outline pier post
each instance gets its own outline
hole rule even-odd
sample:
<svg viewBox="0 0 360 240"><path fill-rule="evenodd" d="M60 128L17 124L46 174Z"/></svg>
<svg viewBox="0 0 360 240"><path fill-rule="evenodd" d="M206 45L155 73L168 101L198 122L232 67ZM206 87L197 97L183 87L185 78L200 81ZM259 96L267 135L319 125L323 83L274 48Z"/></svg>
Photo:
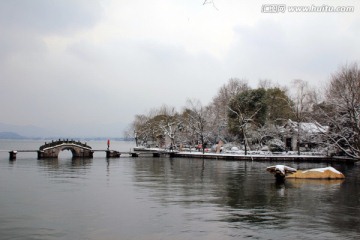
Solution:
<svg viewBox="0 0 360 240"><path fill-rule="evenodd" d="M138 157L140 155L137 153L131 152L133 153L130 153L132 157Z"/></svg>
<svg viewBox="0 0 360 240"><path fill-rule="evenodd" d="M14 161L12 160L16 160L16 157L17 151L10 151L9 154L9 160Z"/></svg>
<svg viewBox="0 0 360 240"><path fill-rule="evenodd" d="M119 158L121 154L120 152L112 150L106 150L106 158Z"/></svg>

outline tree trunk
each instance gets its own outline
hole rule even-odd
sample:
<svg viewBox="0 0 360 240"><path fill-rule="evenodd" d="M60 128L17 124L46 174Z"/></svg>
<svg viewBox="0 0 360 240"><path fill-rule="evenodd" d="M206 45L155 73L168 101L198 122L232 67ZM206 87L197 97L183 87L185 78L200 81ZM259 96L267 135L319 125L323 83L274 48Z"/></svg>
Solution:
<svg viewBox="0 0 360 240"><path fill-rule="evenodd" d="M300 123L298 119L298 130L297 143L298 155L300 155Z"/></svg>
<svg viewBox="0 0 360 240"><path fill-rule="evenodd" d="M244 140L245 150L245 155L247 155L247 145L246 140Z"/></svg>
<svg viewBox="0 0 360 240"><path fill-rule="evenodd" d="M247 155L247 141L244 127L242 130L243 132L244 145L245 149L245 155Z"/></svg>
<svg viewBox="0 0 360 240"><path fill-rule="evenodd" d="M202 135L201 137L202 151L203 155L205 153L205 149L204 138Z"/></svg>

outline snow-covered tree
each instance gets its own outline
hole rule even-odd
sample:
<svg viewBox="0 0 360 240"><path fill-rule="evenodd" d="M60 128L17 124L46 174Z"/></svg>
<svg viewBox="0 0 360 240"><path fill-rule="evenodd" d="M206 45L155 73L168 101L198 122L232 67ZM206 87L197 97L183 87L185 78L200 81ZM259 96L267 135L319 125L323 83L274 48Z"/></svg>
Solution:
<svg viewBox="0 0 360 240"><path fill-rule="evenodd" d="M203 150L203 154L207 141L209 140L210 134L209 116L211 112L210 112L208 107L204 107L199 100L188 100L186 105L187 105L184 116L186 119L185 123L186 123L189 132L193 133L200 142L202 144Z"/></svg>
<svg viewBox="0 0 360 240"><path fill-rule="evenodd" d="M267 142L269 150L273 152L281 152L285 150L285 146L284 142L278 139L272 139Z"/></svg>
<svg viewBox="0 0 360 240"><path fill-rule="evenodd" d="M336 147L340 149L348 155L353 157L360 158L360 69L357 63L352 63L354 64L342 66L337 72L332 75L326 90L326 101L322 106L321 110L324 117L327 121L330 128L328 136L330 140Z"/></svg>
<svg viewBox="0 0 360 240"><path fill-rule="evenodd" d="M135 139L137 147L140 143L142 145L146 145L148 141L152 141L155 139L156 135L156 129L150 117L146 115L140 114L141 115L136 115L135 118L127 132L128 135L132 135Z"/></svg>
<svg viewBox="0 0 360 240"><path fill-rule="evenodd" d="M260 127L264 125L266 121L267 108L266 101L266 93L265 89L259 88L260 89L250 90L246 91L239 94L233 98L228 106L228 124L230 132L234 133L238 136L240 140L244 141L245 150L245 154L247 154L247 149L249 145L248 138L248 127L256 128Z"/></svg>
<svg viewBox="0 0 360 240"><path fill-rule="evenodd" d="M175 138L180 128L181 124L181 119L178 113L174 107L170 107L165 105L163 105L160 109L156 110L155 122L156 126L158 129L158 134L168 138L170 139L170 143L173 147L174 146L176 145Z"/></svg>
<svg viewBox="0 0 360 240"><path fill-rule="evenodd" d="M312 95L313 97L313 91L309 86L308 82L300 79L297 79L293 81L293 85L295 92L292 97L292 102L288 104L292 107L295 122L298 124L297 129L298 129L297 134L297 146L298 154L300 155L301 135L302 134L300 124L306 120L306 118L312 110L313 102Z"/></svg>
<svg viewBox="0 0 360 240"><path fill-rule="evenodd" d="M286 89L278 87L272 87L266 89L266 96L267 114L267 118L266 120L268 125L284 125L287 120L292 118L294 117L294 113L292 108L293 104L292 100L289 97Z"/></svg>
<svg viewBox="0 0 360 240"><path fill-rule="evenodd" d="M137 144L139 143L147 146L148 141L157 142L161 144L159 145L164 145L166 137L170 140L170 144L175 145L175 139L180 128L181 124L181 119L175 108L164 105L157 109L153 109L146 115L136 115L134 120L130 128L126 133L131 134L132 131Z"/></svg>
<svg viewBox="0 0 360 240"><path fill-rule="evenodd" d="M221 140L226 142L232 139L232 135L229 133L227 125L228 123L228 107L231 99L237 95L241 93L250 89L246 80L234 78L230 78L228 82L219 88L218 92L211 102L209 106L209 110L211 113L211 117L213 129L213 135L217 136L217 140Z"/></svg>

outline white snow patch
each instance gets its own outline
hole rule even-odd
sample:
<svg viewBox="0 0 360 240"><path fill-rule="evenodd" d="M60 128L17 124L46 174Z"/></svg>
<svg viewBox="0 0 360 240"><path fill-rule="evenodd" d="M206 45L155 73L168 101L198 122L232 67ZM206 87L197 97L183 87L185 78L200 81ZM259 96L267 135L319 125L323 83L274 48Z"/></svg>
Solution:
<svg viewBox="0 0 360 240"><path fill-rule="evenodd" d="M284 173L289 172L296 172L297 170L298 169L293 168L283 165L276 165L277 168L282 168L282 170L280 170Z"/></svg>
<svg viewBox="0 0 360 240"><path fill-rule="evenodd" d="M281 171L281 174L282 172L285 176L285 165L277 165L276 164L275 169Z"/></svg>
<svg viewBox="0 0 360 240"><path fill-rule="evenodd" d="M302 172L305 173L309 171L312 171L323 172L327 170L331 171L338 174L342 174L334 168L332 167L326 167L324 168L323 168L312 169L308 170Z"/></svg>
<svg viewBox="0 0 360 240"><path fill-rule="evenodd" d="M295 172L298 170L294 168L293 168L283 165L274 165L276 166L271 166L266 169L275 169L275 171L277 170L284 174L285 176L286 172Z"/></svg>

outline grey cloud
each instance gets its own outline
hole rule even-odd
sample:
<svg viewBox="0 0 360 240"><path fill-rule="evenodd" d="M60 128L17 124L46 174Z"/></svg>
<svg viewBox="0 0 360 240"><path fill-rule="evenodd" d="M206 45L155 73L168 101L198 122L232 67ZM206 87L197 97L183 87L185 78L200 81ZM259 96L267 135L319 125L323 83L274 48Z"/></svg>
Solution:
<svg viewBox="0 0 360 240"><path fill-rule="evenodd" d="M334 16L317 14L309 16L303 15L301 20L298 16L288 16L280 22L274 21L261 21L256 25L252 27L236 27L234 30L237 36L229 55L227 62L231 65L230 69L239 77L246 77L253 81L257 81L261 78L269 78L282 84L286 84L295 78L302 78L302 79L315 82L319 80L325 80L341 64L347 61L356 61L360 53L360 48L354 48L355 44L355 40L359 38L359 35L353 36L346 34L342 34L344 29L350 26L337 24L341 16L336 15ZM238 65L238 72L234 71Z"/></svg>
<svg viewBox="0 0 360 240"><path fill-rule="evenodd" d="M24 32L54 33L59 34L71 33L75 30L92 26L100 19L102 10L99 1L93 0L33 0L29 1L25 0L2 0L0 3L0 20L1 28L17 28Z"/></svg>
<svg viewBox="0 0 360 240"><path fill-rule="evenodd" d="M4 31L1 32L7 36L0 38L0 63L8 61L16 61L20 58L24 58L22 60L42 57L47 51L46 46L42 40L37 36L32 34L19 32L17 33L11 33ZM0 64L0 70L3 70L2 67L5 67ZM24 61L22 64L26 64Z"/></svg>
<svg viewBox="0 0 360 240"><path fill-rule="evenodd" d="M160 107L163 103L180 108L185 104L187 98L199 98L205 103L209 102L216 92L217 88L222 82L227 80L223 73L223 69L221 65L218 61L207 55L203 54L188 54L185 49L176 45L159 43L154 41L123 41L114 41L98 46L87 44L75 44L68 49L70 54L88 64L89 71L95 71L98 76L102 86L111 98L110 102L117 101L117 106L123 110L127 114L123 114L123 118L130 122L136 113L144 113L153 108Z"/></svg>
<svg viewBox="0 0 360 240"><path fill-rule="evenodd" d="M144 114L149 110L165 104L179 108L184 106L187 98L199 98L203 104L208 104L219 88L231 77L246 78L255 87L259 78L266 78L287 85L294 77L310 81L328 77L344 61L352 61L360 55L360 49L356 47L359 40L358 20L351 21L345 20L348 25L338 24L344 15L281 15L269 18L259 18L253 26L239 26L235 28L233 43L227 51L215 57L203 52L187 52L186 47L189 42L175 41L165 42L164 38L149 35L147 31L134 34L115 28L113 35L100 31L91 34L105 34L95 41L81 37L72 37L73 33L93 27L101 17L101 7L97 1L52 0L40 1L0 0L0 75L1 85L0 92L1 112L10 114L4 115L0 121L15 124L33 124L59 132L77 135L104 135L117 128L115 135L121 136L120 129L132 121L135 114ZM43 40L46 35L62 35L72 43L65 51L59 49L49 52ZM96 30L111 30L114 26L122 26L112 22L108 23L109 18L105 18ZM155 30L158 25L149 19L152 24Z"/></svg>
<svg viewBox="0 0 360 240"><path fill-rule="evenodd" d="M25 60L31 61L43 57L47 50L45 43L43 41L43 37L50 34L61 35L66 35L71 34L78 30L91 27L101 18L102 9L99 2L94 0L33 0L29 1L25 0L2 0L0 3L0 32L2 37L0 39L0 62L5 63L10 61L14 64L21 66L28 64ZM0 65L0 70L2 70L7 65Z"/></svg>

